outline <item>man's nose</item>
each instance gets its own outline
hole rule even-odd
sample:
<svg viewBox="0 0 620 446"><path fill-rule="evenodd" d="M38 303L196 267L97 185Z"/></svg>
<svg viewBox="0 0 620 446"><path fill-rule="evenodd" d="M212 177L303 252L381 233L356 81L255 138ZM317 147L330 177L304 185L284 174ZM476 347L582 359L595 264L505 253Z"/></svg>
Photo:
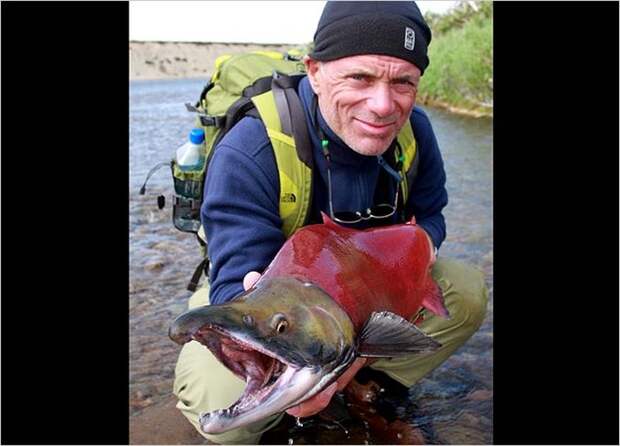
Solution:
<svg viewBox="0 0 620 446"><path fill-rule="evenodd" d="M394 112L395 108L395 102L393 98L393 93L391 90L390 85L382 82L378 82L373 91L368 103L370 110L380 117L388 116Z"/></svg>

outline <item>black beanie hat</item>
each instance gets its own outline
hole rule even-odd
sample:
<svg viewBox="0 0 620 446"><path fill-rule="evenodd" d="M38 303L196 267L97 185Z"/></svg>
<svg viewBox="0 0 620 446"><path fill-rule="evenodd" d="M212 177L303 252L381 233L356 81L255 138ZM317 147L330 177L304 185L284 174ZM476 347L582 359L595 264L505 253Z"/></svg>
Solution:
<svg viewBox="0 0 620 446"><path fill-rule="evenodd" d="M345 57L364 54L373 54L388 55L409 61L419 68L423 74L429 63L427 55L427 47L431 40L431 32L416 4L412 1L328 1L321 16L314 38L314 49L310 55L314 59L321 61L328 61Z"/></svg>

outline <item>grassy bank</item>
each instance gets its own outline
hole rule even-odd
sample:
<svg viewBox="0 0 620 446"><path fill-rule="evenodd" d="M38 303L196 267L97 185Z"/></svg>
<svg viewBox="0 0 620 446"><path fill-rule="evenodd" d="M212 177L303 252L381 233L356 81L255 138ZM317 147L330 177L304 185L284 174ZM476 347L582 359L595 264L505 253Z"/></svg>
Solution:
<svg viewBox="0 0 620 446"><path fill-rule="evenodd" d="M430 65L421 80L419 98L420 103L441 106L459 112L479 116L492 116L493 91L492 74L492 4L488 2L462 2L451 13L441 16L430 15L426 17L434 33L429 50Z"/></svg>

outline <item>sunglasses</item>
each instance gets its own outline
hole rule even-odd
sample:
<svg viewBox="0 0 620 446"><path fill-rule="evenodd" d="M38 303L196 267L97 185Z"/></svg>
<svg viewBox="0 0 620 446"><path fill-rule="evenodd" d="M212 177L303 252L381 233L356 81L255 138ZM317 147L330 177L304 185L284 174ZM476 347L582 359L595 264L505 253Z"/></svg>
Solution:
<svg viewBox="0 0 620 446"><path fill-rule="evenodd" d="M317 97L315 96L312 104L314 125L321 141L321 148L326 159L326 163L328 179L328 188L329 210L331 219L339 223L348 224L352 224L373 219L383 219L388 218L394 215L397 209L399 193L399 184L402 180L401 174L393 169L389 164L387 164L381 155L377 156L378 163L395 179L395 196L393 204L379 204L365 210L352 212L350 211L334 212L333 207L333 202L331 174L331 158L328 147L329 143L318 123L317 114Z"/></svg>
<svg viewBox="0 0 620 446"><path fill-rule="evenodd" d="M338 212L334 212L333 206L331 174L329 154L326 154L327 162L328 188L329 210L331 219L339 223L348 224L352 224L372 219L383 219L388 218L394 215L397 208L399 193L400 174L394 171L390 172L391 176L395 177L395 196L393 204L379 204L367 209L363 212L357 211L353 212L349 211ZM380 163L385 168L387 165L382 157L378 157ZM324 143L324 153L326 145Z"/></svg>

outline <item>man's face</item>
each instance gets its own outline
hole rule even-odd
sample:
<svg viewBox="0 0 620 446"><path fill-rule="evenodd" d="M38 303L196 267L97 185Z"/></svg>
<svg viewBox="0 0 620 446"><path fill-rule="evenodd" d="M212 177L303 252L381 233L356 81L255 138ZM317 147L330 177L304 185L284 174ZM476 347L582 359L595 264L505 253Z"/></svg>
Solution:
<svg viewBox="0 0 620 446"><path fill-rule="evenodd" d="M304 60L312 87L318 97L320 110L330 128L353 150L364 155L379 155L385 152L409 117L415 102L421 72L416 66L404 60L390 56L378 55L358 55L327 62L319 62L308 57Z"/></svg>

